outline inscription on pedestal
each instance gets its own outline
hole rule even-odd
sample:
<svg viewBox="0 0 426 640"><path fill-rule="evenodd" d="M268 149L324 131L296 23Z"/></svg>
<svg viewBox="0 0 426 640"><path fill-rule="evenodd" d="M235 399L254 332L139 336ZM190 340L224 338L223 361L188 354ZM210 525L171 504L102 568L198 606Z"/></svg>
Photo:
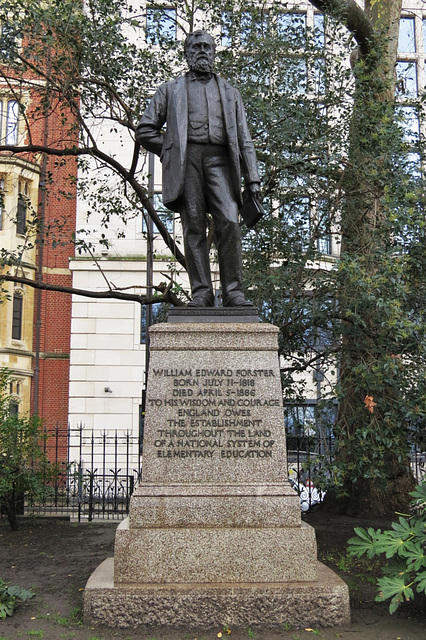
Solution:
<svg viewBox="0 0 426 640"><path fill-rule="evenodd" d="M264 392L265 383L275 382L275 373L272 369L228 368L198 368L166 369L152 368L151 375L155 378L163 380L164 397L149 397L148 406L152 409L156 408L162 412L164 425L156 429L154 444L157 458L206 459L215 459L248 458L263 459L272 458L275 452L275 441L270 429L264 424L263 413L266 408L283 406L281 398L265 397Z"/></svg>

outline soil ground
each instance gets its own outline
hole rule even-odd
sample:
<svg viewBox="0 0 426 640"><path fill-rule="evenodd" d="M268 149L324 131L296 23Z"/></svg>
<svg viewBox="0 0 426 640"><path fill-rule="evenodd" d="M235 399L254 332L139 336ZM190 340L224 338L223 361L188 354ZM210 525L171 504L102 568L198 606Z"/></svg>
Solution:
<svg viewBox="0 0 426 640"><path fill-rule="evenodd" d="M34 519L21 519L19 531L12 532L5 521L0 521L0 577L10 584L32 589L37 595L26 603L20 605L13 616L0 621L0 640L30 639L61 640L211 640L216 640L222 630L219 620L216 628L195 632L190 629L161 630L157 629L117 630L85 625L81 618L83 591L87 580L94 569L108 556L112 556L116 522L75 523L54 518ZM384 529L388 523L371 521L367 522L351 518L327 515L319 511L306 516L306 520L316 528L319 559L338 573L349 585L351 597L352 621L350 625L325 629L282 629L272 632L262 628L231 629L230 640L312 640L316 637L323 640L426 640L426 598L421 598L402 607L391 617L386 603L375 603L375 577L381 573L378 561L361 561L348 558L346 551L346 542L353 534L354 526L371 526ZM229 635L224 631L222 640Z"/></svg>

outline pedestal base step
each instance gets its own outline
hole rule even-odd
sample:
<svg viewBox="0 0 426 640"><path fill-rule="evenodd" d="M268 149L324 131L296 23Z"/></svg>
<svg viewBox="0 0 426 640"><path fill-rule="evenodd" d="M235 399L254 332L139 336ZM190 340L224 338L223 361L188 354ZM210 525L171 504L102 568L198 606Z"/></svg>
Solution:
<svg viewBox="0 0 426 640"><path fill-rule="evenodd" d="M266 583L246 584L146 584L114 587L113 558L109 558L102 563L89 578L84 595L84 617L86 622L122 628L135 628L139 626L204 629L226 625L230 627L244 627L260 625L264 628L276 628L287 623L295 627L332 626L350 622L349 594L347 585L333 572L322 564L318 562L318 579L313 582Z"/></svg>

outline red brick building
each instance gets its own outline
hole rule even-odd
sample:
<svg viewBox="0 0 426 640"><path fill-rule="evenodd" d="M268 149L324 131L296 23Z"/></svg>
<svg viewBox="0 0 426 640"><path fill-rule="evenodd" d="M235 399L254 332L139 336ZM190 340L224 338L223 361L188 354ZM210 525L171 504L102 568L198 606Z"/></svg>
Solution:
<svg viewBox="0 0 426 640"><path fill-rule="evenodd" d="M60 97L53 96L48 107L43 101L43 91L32 75L21 76L19 84L14 82L13 76L0 85L0 145L21 147L29 145L29 153L15 153L6 149L0 150L0 247L16 254L12 266L3 267L8 274L45 284L72 286L68 260L74 254L73 235L75 231L77 162L74 157L48 156L40 152L46 147L57 150L76 143L76 132L70 134L73 117L64 107ZM65 461L67 454L70 334L71 328L71 294L42 290L17 282L7 282L5 286L10 296L0 307L0 366L10 369L12 379L11 390L17 412L34 412L40 416L49 430L59 428L63 434L59 442L59 454Z"/></svg>

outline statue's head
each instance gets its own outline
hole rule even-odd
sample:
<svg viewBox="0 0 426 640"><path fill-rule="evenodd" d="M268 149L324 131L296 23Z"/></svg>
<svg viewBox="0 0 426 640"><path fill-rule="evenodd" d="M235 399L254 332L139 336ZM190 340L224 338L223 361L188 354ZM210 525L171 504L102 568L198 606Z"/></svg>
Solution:
<svg viewBox="0 0 426 640"><path fill-rule="evenodd" d="M190 70L207 73L213 71L216 46L213 37L208 33L202 30L198 30L189 34L186 39L184 45L184 50L187 62Z"/></svg>

